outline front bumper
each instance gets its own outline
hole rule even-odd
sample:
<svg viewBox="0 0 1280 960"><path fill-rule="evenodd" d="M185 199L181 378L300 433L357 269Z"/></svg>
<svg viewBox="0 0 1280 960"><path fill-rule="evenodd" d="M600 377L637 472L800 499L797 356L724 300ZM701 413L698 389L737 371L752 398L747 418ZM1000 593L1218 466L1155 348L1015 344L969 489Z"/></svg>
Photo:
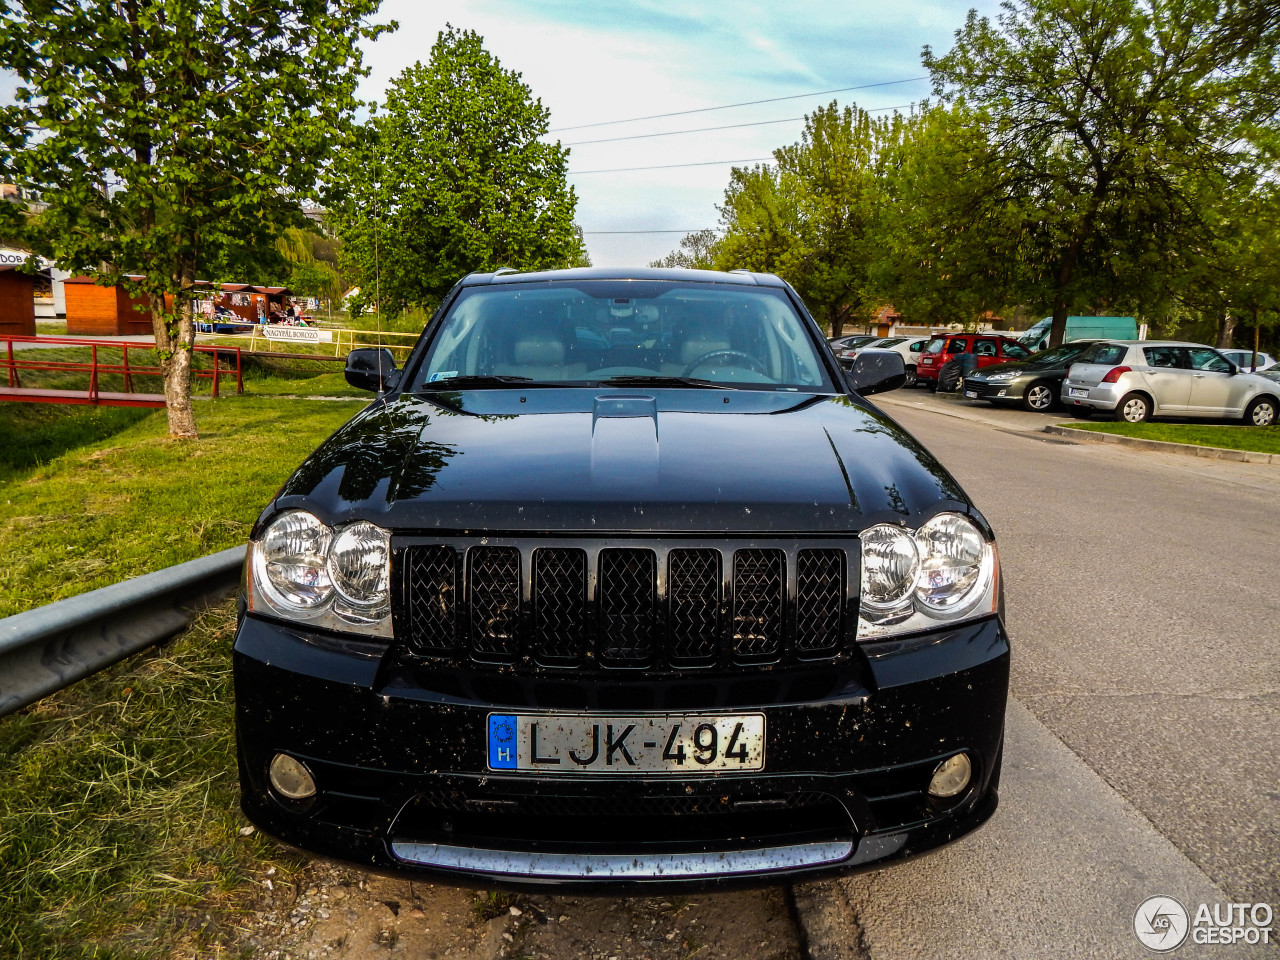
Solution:
<svg viewBox="0 0 1280 960"><path fill-rule="evenodd" d="M1001 401L1020 402L1023 398L1027 384L1021 378L1010 381L991 381L983 379L966 378L963 382L961 395L968 399L976 399L997 402Z"/></svg>
<svg viewBox="0 0 1280 960"><path fill-rule="evenodd" d="M743 676L630 679L591 678L590 712L636 713L635 704L645 698L657 712L723 714L756 710L768 718L765 771L695 776L645 775L602 777L497 774L486 769L486 716L495 709L554 713L575 678L484 674L438 677L389 651L246 616L239 627L234 656L242 808L254 824L294 846L375 869L484 885L624 887L692 883L703 887L752 883L868 867L933 849L981 825L996 808L1009 670L1008 639L997 617L924 635L866 645L855 662ZM278 797L268 785L267 766L278 751L302 760L315 776L319 793L300 803ZM963 749L975 768L969 788L948 802L930 798L925 789L938 762Z"/></svg>

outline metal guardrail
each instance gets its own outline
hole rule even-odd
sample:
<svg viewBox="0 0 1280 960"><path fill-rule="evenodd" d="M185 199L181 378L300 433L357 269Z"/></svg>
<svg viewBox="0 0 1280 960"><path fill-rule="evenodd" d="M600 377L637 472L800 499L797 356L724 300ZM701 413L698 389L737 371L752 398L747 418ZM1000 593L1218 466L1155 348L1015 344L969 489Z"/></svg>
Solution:
<svg viewBox="0 0 1280 960"><path fill-rule="evenodd" d="M238 582L246 548L236 547L93 591L0 620L0 718L126 657L182 631L191 621L191 610L231 591Z"/></svg>

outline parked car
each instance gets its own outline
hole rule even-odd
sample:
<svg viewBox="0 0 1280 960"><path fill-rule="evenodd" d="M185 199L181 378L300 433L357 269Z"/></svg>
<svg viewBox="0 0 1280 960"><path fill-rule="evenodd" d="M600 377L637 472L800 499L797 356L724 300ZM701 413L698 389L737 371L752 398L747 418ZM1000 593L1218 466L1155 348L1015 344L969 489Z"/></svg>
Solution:
<svg viewBox="0 0 1280 960"><path fill-rule="evenodd" d="M962 392L966 398L987 401L993 404L1017 403L1034 412L1048 411L1058 404L1063 381L1071 364L1094 342L1085 340L1064 344L1051 350L1041 351L1022 361L999 363L978 371L963 380Z"/></svg>
<svg viewBox="0 0 1280 960"><path fill-rule="evenodd" d="M856 349L879 339L881 339L873 335L849 335L827 341L840 361L851 360Z"/></svg>
<svg viewBox="0 0 1280 960"><path fill-rule="evenodd" d="M792 288L772 275L678 271L573 270L467 276L449 295L400 370L384 348L350 353L346 379L379 396L306 459L264 510L252 529L233 660L242 809L257 827L295 846L376 869L473 883L631 888L670 884L713 885L868 868L941 846L982 824L996 808L1010 660L993 532L956 480L911 436L864 397L903 382L901 356L869 350L844 374Z"/></svg>
<svg viewBox="0 0 1280 960"><path fill-rule="evenodd" d="M1062 339L1063 343L1087 339L1137 339L1139 331L1135 317L1103 316L1067 316ZM1017 339L1031 351L1038 352L1047 348L1053 317L1046 317L1037 322Z"/></svg>
<svg viewBox="0 0 1280 960"><path fill-rule="evenodd" d="M1111 413L1117 421L1141 422L1153 417L1172 417L1242 419L1247 424L1266 427L1275 423L1280 412L1280 387L1268 378L1239 372L1218 350L1201 344L1166 341L1100 341L1085 351L1071 367L1060 394L1067 407L1084 412L1099 410Z"/></svg>
<svg viewBox="0 0 1280 960"><path fill-rule="evenodd" d="M975 356L977 370L1000 362L1025 359L1032 355L1030 351L1013 339L995 334L954 334L932 338L920 352L917 368L918 380L936 390L940 372L946 363L959 355L970 353Z"/></svg>
<svg viewBox="0 0 1280 960"><path fill-rule="evenodd" d="M1255 357L1253 350L1231 348L1233 349L1220 349L1219 352L1229 360L1242 372L1262 372L1275 364L1275 359L1265 352L1258 352Z"/></svg>
<svg viewBox="0 0 1280 960"><path fill-rule="evenodd" d="M930 341L931 337L893 337L866 343L863 348L855 348L848 357L842 357L841 362L846 364L852 361L859 349L888 349L898 353L903 357L906 371L906 380L903 387L911 387L917 384L917 370L919 354L926 344Z"/></svg>

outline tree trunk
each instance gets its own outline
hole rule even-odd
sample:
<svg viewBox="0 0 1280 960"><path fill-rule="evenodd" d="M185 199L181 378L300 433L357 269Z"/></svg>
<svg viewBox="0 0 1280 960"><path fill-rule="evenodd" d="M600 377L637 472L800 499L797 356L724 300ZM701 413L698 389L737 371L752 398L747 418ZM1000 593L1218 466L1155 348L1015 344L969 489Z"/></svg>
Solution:
<svg viewBox="0 0 1280 960"><path fill-rule="evenodd" d="M1237 320L1228 310L1221 316L1218 339L1216 345L1219 348L1231 348L1233 335Z"/></svg>
<svg viewBox="0 0 1280 960"><path fill-rule="evenodd" d="M845 317L845 312L834 304L829 306L828 311L832 339L842 336Z"/></svg>
<svg viewBox="0 0 1280 960"><path fill-rule="evenodd" d="M194 439L198 437L191 401L192 355L194 336L190 298L184 293L174 297L175 317L166 308L164 296L151 295L149 298L157 350L161 358L160 365L164 378L164 390L170 437L174 439Z"/></svg>

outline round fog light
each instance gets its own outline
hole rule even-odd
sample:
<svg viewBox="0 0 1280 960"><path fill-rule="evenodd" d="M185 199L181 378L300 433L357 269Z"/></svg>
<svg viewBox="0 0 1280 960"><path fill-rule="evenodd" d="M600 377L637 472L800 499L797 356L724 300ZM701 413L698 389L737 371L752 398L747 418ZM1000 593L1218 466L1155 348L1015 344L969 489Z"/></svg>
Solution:
<svg viewBox="0 0 1280 960"><path fill-rule="evenodd" d="M968 786L972 773L972 765L966 754L959 753L942 762L936 767L927 791L931 796L939 798L953 798Z"/></svg>
<svg viewBox="0 0 1280 960"><path fill-rule="evenodd" d="M313 777L305 765L293 757L281 753L274 756L269 766L269 779L274 790L282 796L291 800L302 800L314 796L316 792L316 785Z"/></svg>

